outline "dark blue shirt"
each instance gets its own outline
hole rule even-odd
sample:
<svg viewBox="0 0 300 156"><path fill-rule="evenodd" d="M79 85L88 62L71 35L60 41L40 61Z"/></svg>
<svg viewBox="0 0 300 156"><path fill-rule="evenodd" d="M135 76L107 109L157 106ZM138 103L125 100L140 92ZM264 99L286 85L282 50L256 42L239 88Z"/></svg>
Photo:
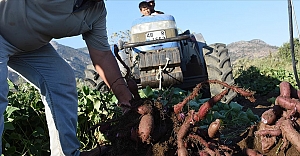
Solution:
<svg viewBox="0 0 300 156"><path fill-rule="evenodd" d="M88 0L77 0L73 8L73 12L77 12L83 10L84 10L94 5L95 5L96 1Z"/></svg>

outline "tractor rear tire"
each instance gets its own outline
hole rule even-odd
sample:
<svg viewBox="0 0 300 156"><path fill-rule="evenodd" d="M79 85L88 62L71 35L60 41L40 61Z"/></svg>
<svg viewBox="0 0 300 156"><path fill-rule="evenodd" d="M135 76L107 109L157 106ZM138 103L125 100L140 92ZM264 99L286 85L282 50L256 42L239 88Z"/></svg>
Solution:
<svg viewBox="0 0 300 156"><path fill-rule="evenodd" d="M232 67L229 55L228 54L228 49L227 49L225 44L220 43L217 43L204 47L203 52L204 50L204 58L206 63L207 69L208 79L211 80L218 80L226 83L230 85L234 85L234 80L232 71ZM226 88L218 84L210 84L210 90L211 96L217 95L218 94L222 92ZM229 92L222 98L221 102L226 103L228 104L232 99L236 97L237 93L231 90L229 90Z"/></svg>
<svg viewBox="0 0 300 156"><path fill-rule="evenodd" d="M103 92L108 92L109 90L108 86L105 83L100 77L98 73L95 70L93 65L91 64L89 65L88 65L84 72L85 72L85 77L84 82L85 80L85 85L94 90L97 90Z"/></svg>

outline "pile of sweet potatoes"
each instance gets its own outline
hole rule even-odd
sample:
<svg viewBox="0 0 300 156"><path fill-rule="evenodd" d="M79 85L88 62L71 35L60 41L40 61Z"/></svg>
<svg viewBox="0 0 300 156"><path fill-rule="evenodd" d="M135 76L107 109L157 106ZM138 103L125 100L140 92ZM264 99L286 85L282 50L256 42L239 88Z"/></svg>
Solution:
<svg viewBox="0 0 300 156"><path fill-rule="evenodd" d="M203 156L216 155L224 155L229 156L234 154L237 150L220 142L220 132L219 132L221 121L218 119L210 124L208 129L201 129L198 122L204 119L211 108L227 94L230 89L242 95L251 101L255 101L253 96L253 92L216 80L208 80L197 85L193 90L191 94L182 101L175 105L161 104L159 97L155 102L148 99L143 99L138 95L136 83L131 83L130 74L130 69L123 63L127 70L127 74L124 77L133 96L133 101L131 101L131 106L129 111L119 118L99 125L100 126L100 130L106 137L109 140L112 147L105 155L121 155L125 156L138 155L152 155L176 155L180 156L197 155ZM198 96L201 88L209 83L213 83L221 85L225 88L222 92L214 96L200 106L199 110L186 110L186 106L188 102ZM120 62L122 62L117 53L118 51L115 45L115 53ZM250 149L246 151L252 151Z"/></svg>
<svg viewBox="0 0 300 156"><path fill-rule="evenodd" d="M111 150L108 151L106 155L176 155L180 156L197 155L205 156L214 155L224 155L229 156L243 151L238 151L237 147L230 146L221 142L220 139L220 135L221 120L217 119L209 125L207 129L200 128L199 121L204 119L211 108L231 89L239 93L252 101L255 100L253 96L254 93L220 81L214 80L208 80L197 85L188 97L174 106L163 103L158 99L154 101L148 99L138 98L134 98L131 102L132 106L128 112L116 119L100 124L100 130L110 142L112 146ZM200 106L198 110L188 109L187 105L189 101L197 97L203 85L210 83L216 83L224 86L226 89L219 94L214 96ZM251 152L251 149L246 150Z"/></svg>
<svg viewBox="0 0 300 156"><path fill-rule="evenodd" d="M293 145L300 153L300 136L299 129L300 120L299 116L300 110L300 91L294 88L289 82L284 81L279 84L280 90L280 95L276 98L275 105L271 108L263 113L261 117L261 121L259 125L259 129L255 132L255 136L259 137L261 141L261 150L263 153L267 153L280 142L281 143L277 151L284 151L291 146L289 144Z"/></svg>
<svg viewBox="0 0 300 156"><path fill-rule="evenodd" d="M204 130L199 128L200 127L195 128L194 125L199 121L203 120L206 116L211 108L219 101L228 93L229 89L231 89L236 92L253 102L255 101L254 92L242 89L233 85L228 85L227 83L216 80L209 80L199 84L194 88L193 92L182 101L173 107L174 113L177 117L178 121L181 125L177 133L177 155L182 156L193 155L187 149L191 150L191 146L185 146L190 143L195 146L199 145L204 148L198 148L195 152L202 156L219 155L224 155L228 156L234 154L234 150L230 147L223 144L219 142L219 138L220 120L218 119L210 124L208 129ZM200 88L206 83L215 83L223 86L226 88L222 92L214 96L200 106L197 113L194 109L189 111L186 116L182 114L183 107L187 104L188 101L194 98L198 95ZM193 132L192 129L196 129L196 131ZM246 154L247 151L244 151L244 154Z"/></svg>

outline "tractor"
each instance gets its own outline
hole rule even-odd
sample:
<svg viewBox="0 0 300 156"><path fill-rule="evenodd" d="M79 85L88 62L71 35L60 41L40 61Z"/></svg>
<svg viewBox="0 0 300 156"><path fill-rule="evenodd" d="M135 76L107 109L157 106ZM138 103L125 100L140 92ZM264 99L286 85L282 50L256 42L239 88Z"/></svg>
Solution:
<svg viewBox="0 0 300 156"><path fill-rule="evenodd" d="M131 69L131 75L141 89L149 85L151 88L174 87L178 87L184 89L190 89L194 87L198 84L206 80L219 80L225 82L230 85L234 84L231 61L225 44L218 43L207 45L201 33L192 33L188 30L179 34L174 17L171 15L163 14L154 15L141 17L134 20L130 32L130 41L126 42L120 40L118 46L120 50L118 54L122 59ZM94 69L93 65L88 65L85 71L86 76L85 80L87 84L98 90L103 90L107 89L105 84ZM210 96L218 94L225 89L221 86L217 84L209 84L206 90L202 91ZM237 94L231 90L223 97L222 102L229 103ZM126 71L119 61L119 66L122 73L126 75Z"/></svg>

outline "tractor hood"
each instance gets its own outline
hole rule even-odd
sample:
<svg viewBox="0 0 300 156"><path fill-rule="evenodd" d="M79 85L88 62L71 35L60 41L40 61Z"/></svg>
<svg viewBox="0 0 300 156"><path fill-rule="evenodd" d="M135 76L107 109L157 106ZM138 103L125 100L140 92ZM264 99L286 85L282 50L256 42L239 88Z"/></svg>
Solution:
<svg viewBox="0 0 300 156"><path fill-rule="evenodd" d="M158 15L154 15L141 17L135 20L134 21L131 28L131 34L135 34L142 33L146 32L159 30L164 29L176 29L176 23L174 17L170 15L164 14L156 14Z"/></svg>

